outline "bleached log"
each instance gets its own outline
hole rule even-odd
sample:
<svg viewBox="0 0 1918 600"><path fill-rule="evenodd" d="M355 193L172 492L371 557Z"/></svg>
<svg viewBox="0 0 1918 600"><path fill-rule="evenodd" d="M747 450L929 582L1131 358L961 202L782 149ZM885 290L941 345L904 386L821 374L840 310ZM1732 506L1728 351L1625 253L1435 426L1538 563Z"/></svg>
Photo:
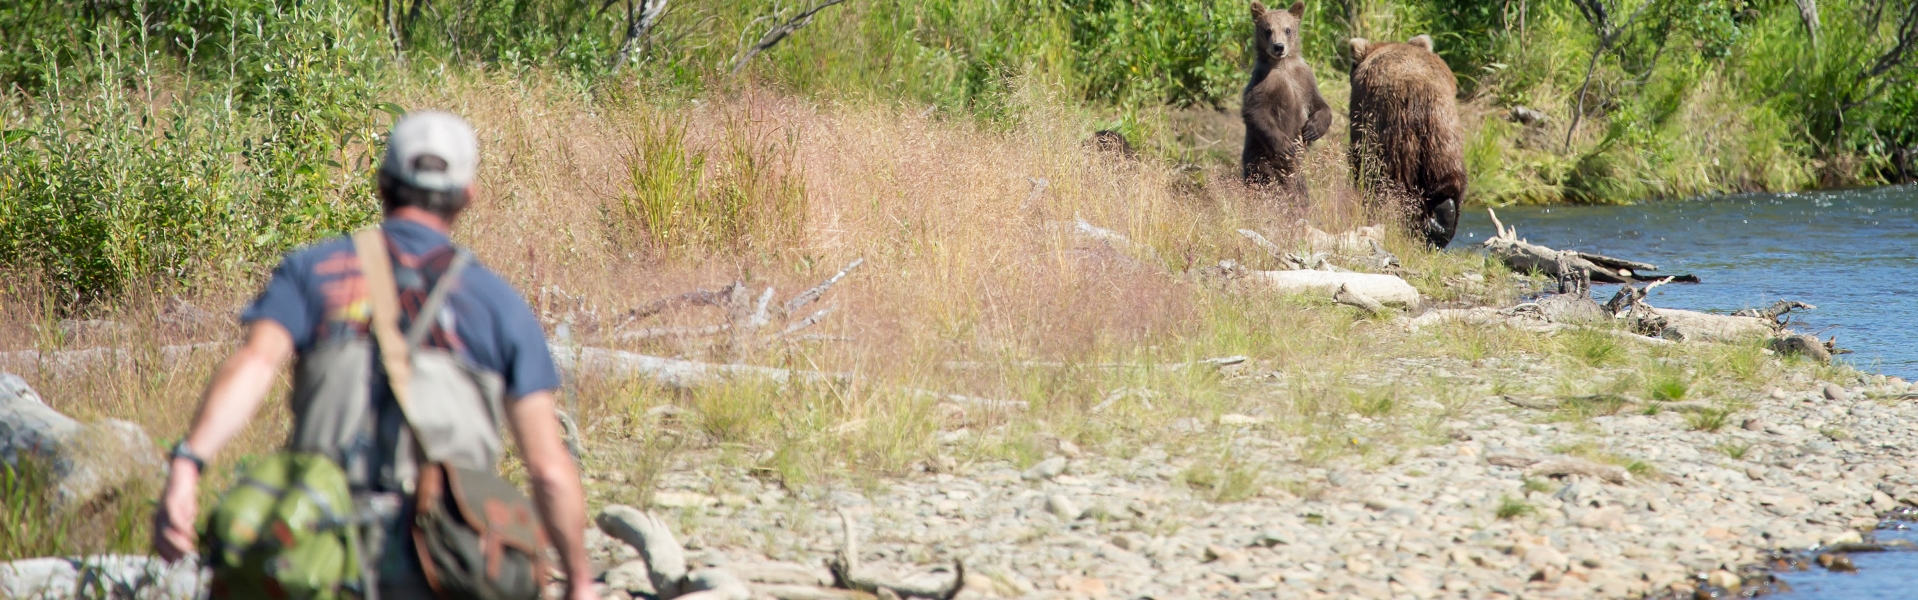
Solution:
<svg viewBox="0 0 1918 600"><path fill-rule="evenodd" d="M1651 308L1651 313L1665 322L1660 337L1676 341L1705 341L1732 342L1772 336L1778 334L1778 326L1772 320L1756 317L1720 315L1677 309Z"/></svg>
<svg viewBox="0 0 1918 600"><path fill-rule="evenodd" d="M1249 271L1244 273L1244 280L1285 293L1310 294L1330 298L1342 287L1370 298L1382 304L1416 308L1420 303L1419 292L1404 279L1391 275L1360 273L1340 273L1305 270L1286 271Z"/></svg>
<svg viewBox="0 0 1918 600"><path fill-rule="evenodd" d="M1203 359L1191 362L1149 365L1130 363L1075 363L1056 361L1015 361L1007 363L999 363L975 361L946 361L941 363L942 368L949 370L982 370L1006 367L1029 369L1075 369L1098 370L1120 370L1149 368L1175 371L1196 368L1216 369L1246 362L1249 358L1242 355L1227 356Z"/></svg>
<svg viewBox="0 0 1918 600"><path fill-rule="evenodd" d="M0 369L22 375L47 374L64 377L100 368L119 369L128 368L153 355L145 352L112 347L101 347L76 350L47 351L27 350L0 353ZM210 342L194 344L162 346L156 350L161 366L170 367L196 356L219 356L221 352L235 346L230 342Z"/></svg>
<svg viewBox="0 0 1918 600"><path fill-rule="evenodd" d="M1336 303L1357 307L1372 315L1388 315L1393 313L1379 302L1363 294L1351 289L1349 285L1340 285L1338 289L1333 293L1332 298Z"/></svg>
<svg viewBox="0 0 1918 600"><path fill-rule="evenodd" d="M623 351L589 347L571 347L549 344L549 348L559 369L574 373L593 372L642 376L668 388L681 390L722 383L742 378L753 378L784 384L795 381L838 384L850 381L851 375L734 364L717 364L658 357Z"/></svg>

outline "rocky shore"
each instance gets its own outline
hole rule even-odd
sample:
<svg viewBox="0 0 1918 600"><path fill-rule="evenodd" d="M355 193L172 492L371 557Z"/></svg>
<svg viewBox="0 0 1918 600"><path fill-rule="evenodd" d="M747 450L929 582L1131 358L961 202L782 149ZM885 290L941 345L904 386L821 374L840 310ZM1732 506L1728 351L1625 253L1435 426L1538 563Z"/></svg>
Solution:
<svg viewBox="0 0 1918 600"><path fill-rule="evenodd" d="M1867 375L1851 381L1817 381L1795 373L1786 386L1753 393L1737 411L1655 410L1656 402L1616 404L1609 413L1575 420L1526 398L1492 394L1463 406L1413 403L1409 418L1429 420L1439 438L1368 461L1349 457L1304 467L1297 442L1262 416L1238 414L1178 422L1166 438L1212 434L1230 439L1230 460L1255 474L1248 499L1220 502L1194 474L1225 469L1196 458L1173 458L1160 446L1092 450L1053 440L1053 455L1031 465L934 459L917 475L790 494L744 470L689 456L662 477L652 509L674 524L694 563L783 576L755 584L759 596L797 598L791 574L831 581L821 562L840 547L836 509L846 510L861 531L863 560L900 569L963 562L968 570L962 597L1155 598L1585 598L1690 597L1703 585L1712 593L1766 586L1769 577L1753 569L1775 551L1857 543L1894 506L1918 503L1918 469L1907 469L1918 440L1905 424L1918 417L1913 388L1894 378ZM1466 361L1396 361L1401 370L1445 373L1459 385L1480 388L1541 377L1539 364L1489 358L1476 366ZM615 571L636 554L615 539L595 536L594 558ZM616 475L593 484L599 503L638 503L641 498ZM1271 379L1253 363L1226 375L1251 394ZM646 592L642 579L610 575L609 594ZM941 442L956 450L972 435L964 430L941 433Z"/></svg>

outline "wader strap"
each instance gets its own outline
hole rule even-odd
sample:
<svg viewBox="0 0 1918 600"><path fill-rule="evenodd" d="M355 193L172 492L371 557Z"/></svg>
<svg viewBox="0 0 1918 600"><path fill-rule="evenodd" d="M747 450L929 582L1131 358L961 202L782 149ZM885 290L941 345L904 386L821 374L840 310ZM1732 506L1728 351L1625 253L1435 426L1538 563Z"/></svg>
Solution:
<svg viewBox="0 0 1918 600"><path fill-rule="evenodd" d="M406 339L409 351L420 346L436 321L437 317L461 271L472 261L472 254L464 248L455 248L455 255L450 265L441 275L421 307L407 334Z"/></svg>
<svg viewBox="0 0 1918 600"><path fill-rule="evenodd" d="M408 338L423 338L433 322L460 270L471 260L470 254L460 248L451 266L437 281L413 326L413 336L402 337L398 324L400 310L397 289L384 234L377 227L357 232L352 237L360 263L371 311L370 330L377 344L393 395L408 426L412 427L410 404L411 350L415 347ZM419 435L416 428L414 438L423 463L439 462L433 452Z"/></svg>

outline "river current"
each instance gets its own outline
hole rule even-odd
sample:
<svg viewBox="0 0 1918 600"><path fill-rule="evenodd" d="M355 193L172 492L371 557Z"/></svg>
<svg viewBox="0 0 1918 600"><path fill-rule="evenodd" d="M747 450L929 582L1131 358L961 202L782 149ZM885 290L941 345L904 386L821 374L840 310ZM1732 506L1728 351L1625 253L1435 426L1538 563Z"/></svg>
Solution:
<svg viewBox="0 0 1918 600"><path fill-rule="evenodd" d="M1852 190L1723 196L1686 201L1659 201L1630 206L1511 207L1498 209L1499 219L1529 241L1560 249L1574 249L1656 264L1665 273L1690 273L1701 277L1702 283L1665 285L1653 290L1648 302L1654 306L1724 313L1790 299L1815 305L1817 310L1791 313L1796 328L1826 338L1836 334L1839 346L1856 352L1840 358L1863 370L1918 380L1918 185ZM1479 207L1463 215L1453 248L1475 247L1495 231L1484 209ZM1617 286L1595 284L1594 295L1601 303L1616 292Z"/></svg>

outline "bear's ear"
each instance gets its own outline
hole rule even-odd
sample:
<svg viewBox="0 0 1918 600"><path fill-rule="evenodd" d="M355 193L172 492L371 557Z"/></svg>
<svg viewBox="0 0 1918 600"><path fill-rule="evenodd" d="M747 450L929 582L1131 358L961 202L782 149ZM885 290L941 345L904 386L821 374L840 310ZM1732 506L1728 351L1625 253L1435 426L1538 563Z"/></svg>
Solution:
<svg viewBox="0 0 1918 600"><path fill-rule="evenodd" d="M1434 47L1432 38L1428 35L1423 34L1414 37L1407 41L1407 44L1421 48L1429 52L1434 52Z"/></svg>
<svg viewBox="0 0 1918 600"><path fill-rule="evenodd" d="M1263 18L1268 9L1260 2L1255 0L1251 2L1250 13L1253 20L1257 21Z"/></svg>
<svg viewBox="0 0 1918 600"><path fill-rule="evenodd" d="M1363 38L1354 37L1348 40L1348 44L1351 50L1351 57L1354 65L1362 62L1369 49L1369 42Z"/></svg>
<svg viewBox="0 0 1918 600"><path fill-rule="evenodd" d="M1301 18L1303 14L1305 6L1302 1L1296 1L1289 7L1288 12L1295 18Z"/></svg>

